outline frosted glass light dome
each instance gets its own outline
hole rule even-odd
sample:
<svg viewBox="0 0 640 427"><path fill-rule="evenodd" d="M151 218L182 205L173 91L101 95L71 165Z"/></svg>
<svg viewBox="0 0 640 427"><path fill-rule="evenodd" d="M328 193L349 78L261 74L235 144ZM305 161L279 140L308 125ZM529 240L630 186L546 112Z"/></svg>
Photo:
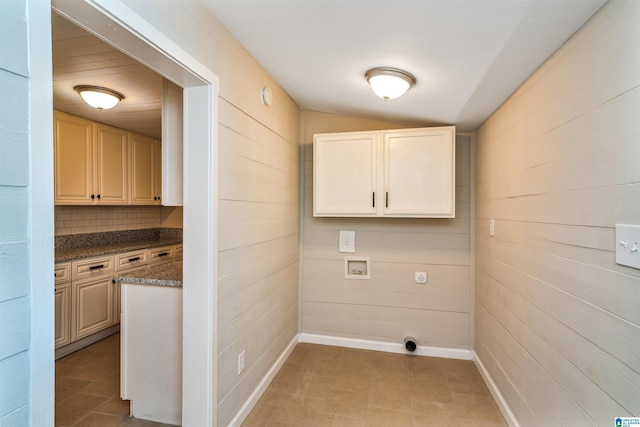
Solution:
<svg viewBox="0 0 640 427"><path fill-rule="evenodd" d="M73 88L83 99L89 105L97 109L110 109L116 106L121 101L124 99L124 95L114 90L108 88L86 85L80 85Z"/></svg>
<svg viewBox="0 0 640 427"><path fill-rule="evenodd" d="M385 100L394 99L400 97L416 83L415 77L405 71L393 68L383 67L372 69L366 72L365 76L375 94Z"/></svg>

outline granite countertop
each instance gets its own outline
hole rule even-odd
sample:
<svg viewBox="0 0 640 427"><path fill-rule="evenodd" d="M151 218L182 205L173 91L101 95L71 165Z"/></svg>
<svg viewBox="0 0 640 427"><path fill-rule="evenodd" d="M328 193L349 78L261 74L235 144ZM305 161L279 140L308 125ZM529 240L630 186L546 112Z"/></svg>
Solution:
<svg viewBox="0 0 640 427"><path fill-rule="evenodd" d="M90 257L120 253L124 253L137 250L182 244L182 229L156 228L154 229L128 230L122 231L56 236L55 241L55 262L61 262Z"/></svg>
<svg viewBox="0 0 640 427"><path fill-rule="evenodd" d="M182 287L182 262L178 261L149 267L131 272L123 272L115 277L116 282L147 285L157 286Z"/></svg>
<svg viewBox="0 0 640 427"><path fill-rule="evenodd" d="M55 254L55 262L61 262L90 257L120 253L143 249L181 244L182 240L178 238L160 238L140 241L98 244L94 246L78 247L56 249Z"/></svg>

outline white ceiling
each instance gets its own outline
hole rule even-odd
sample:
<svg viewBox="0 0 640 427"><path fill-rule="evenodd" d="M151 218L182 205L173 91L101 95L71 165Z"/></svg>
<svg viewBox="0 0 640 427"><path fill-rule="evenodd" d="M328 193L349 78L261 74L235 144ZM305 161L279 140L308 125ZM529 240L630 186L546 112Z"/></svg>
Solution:
<svg viewBox="0 0 640 427"><path fill-rule="evenodd" d="M202 0L229 30L302 108L320 111L423 124L455 124L460 130L474 130L571 35L607 0ZM401 98L384 102L372 93L364 77L366 70L380 66L399 68L412 73L417 79L417 85Z"/></svg>
<svg viewBox="0 0 640 427"><path fill-rule="evenodd" d="M421 125L454 124L461 130L475 130L527 78L607 0L201 0L299 105L306 109ZM160 138L162 78L59 16L52 14L53 40L54 108ZM416 77L417 85L401 98L384 101L374 95L363 77L367 70L378 65L404 69ZM109 87L125 94L126 99L114 110L100 111L89 108L72 89L77 84L90 84Z"/></svg>
<svg viewBox="0 0 640 427"><path fill-rule="evenodd" d="M134 131L157 138L161 138L161 119L163 78L101 40L56 14L52 13L53 108L55 109L110 125ZM110 110L97 110L87 105L72 88L77 85L90 85L101 86L113 89L125 95L125 99L117 106Z"/></svg>

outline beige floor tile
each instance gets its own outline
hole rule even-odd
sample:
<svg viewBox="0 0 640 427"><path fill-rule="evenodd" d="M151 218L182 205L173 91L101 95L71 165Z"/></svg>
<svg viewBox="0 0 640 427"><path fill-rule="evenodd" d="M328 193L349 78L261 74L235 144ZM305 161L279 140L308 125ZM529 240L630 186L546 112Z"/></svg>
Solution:
<svg viewBox="0 0 640 427"><path fill-rule="evenodd" d="M317 425L317 427L364 427L365 422L364 419L347 417L339 415L324 413L320 415Z"/></svg>
<svg viewBox="0 0 640 427"><path fill-rule="evenodd" d="M173 426L166 424L143 420L132 418L127 418L121 427L173 427Z"/></svg>
<svg viewBox="0 0 640 427"><path fill-rule="evenodd" d="M368 399L367 394L341 390L336 390L330 389L327 395L323 412L333 414L356 418L364 418Z"/></svg>
<svg viewBox="0 0 640 427"><path fill-rule="evenodd" d="M412 426L412 414L407 412L403 412L386 409L376 408L369 407L367 411L366 422L366 427L405 427Z"/></svg>
<svg viewBox="0 0 640 427"><path fill-rule="evenodd" d="M304 426L304 424L300 423L289 422L285 422L277 420L270 420L267 425L267 427L295 427Z"/></svg>
<svg viewBox="0 0 640 427"><path fill-rule="evenodd" d="M127 417L100 413L95 412L91 412L86 416L81 419L77 422L73 424L73 427L119 427L125 422Z"/></svg>
<svg viewBox="0 0 640 427"><path fill-rule="evenodd" d="M55 384L55 399L56 403L62 402L77 393L81 391L86 387L90 386L93 382L89 380L84 380L80 379L61 376L56 379Z"/></svg>
<svg viewBox="0 0 640 427"><path fill-rule="evenodd" d="M349 349L343 349L342 353L341 353L336 366L337 370L346 370L362 372L369 372L373 365L373 351Z"/></svg>
<svg viewBox="0 0 640 427"><path fill-rule="evenodd" d="M411 395L408 388L399 388L389 387L383 384L372 384L369 395L368 406L373 407L389 409L407 412L412 412L411 399Z"/></svg>
<svg viewBox="0 0 640 427"><path fill-rule="evenodd" d="M457 416L459 424L464 420L471 420L483 422L500 423L504 423L504 419L498 409L493 399L489 396L480 396L460 394L452 394L457 410Z"/></svg>
<svg viewBox="0 0 640 427"><path fill-rule="evenodd" d="M371 379L371 375L369 372L347 371L341 371L333 377L333 381L331 387L332 389L356 392L365 393L369 390Z"/></svg>
<svg viewBox="0 0 640 427"><path fill-rule="evenodd" d="M397 369L408 369L408 360L411 356L403 354L391 353L382 352L376 351L373 356L373 366L376 367L388 368Z"/></svg>
<svg viewBox="0 0 640 427"><path fill-rule="evenodd" d="M276 380L274 379L269 386L265 391L259 401L261 403L269 405L278 405L280 401L285 394L291 394L292 387L292 383L283 381Z"/></svg>
<svg viewBox="0 0 640 427"><path fill-rule="evenodd" d="M418 379L411 379L410 384L410 388L412 400L429 401L443 403L453 403L453 399L449 390L448 383L444 382L440 382Z"/></svg>
<svg viewBox="0 0 640 427"><path fill-rule="evenodd" d="M316 398L300 396L294 396L292 395L287 398L283 398L275 409L272 414L271 419L275 421L299 423L306 425L315 425L324 405L324 400Z"/></svg>
<svg viewBox="0 0 640 427"><path fill-rule="evenodd" d="M480 381L476 381L456 382L450 381L448 382L451 393L490 396L490 393L487 387L483 381L479 380Z"/></svg>
<svg viewBox="0 0 640 427"><path fill-rule="evenodd" d="M371 372L371 380L372 384L383 384L390 387L401 388L408 390L409 388L409 370L401 368L378 367L374 367Z"/></svg>
<svg viewBox="0 0 640 427"><path fill-rule="evenodd" d="M129 416L130 412L130 401L126 400L122 400L119 395L113 397L107 401L103 404L96 408L95 412L108 413L106 414Z"/></svg>
<svg viewBox="0 0 640 427"><path fill-rule="evenodd" d="M290 394L297 396L314 397L324 399L331 384L333 379L330 377L313 374L306 374L305 377L304 382L300 384L293 384L290 390Z"/></svg>
<svg viewBox="0 0 640 427"><path fill-rule="evenodd" d="M86 387L82 391L83 393L102 396L109 397L120 396L120 389L119 372L113 372L111 375L104 379L94 381L94 382Z"/></svg>
<svg viewBox="0 0 640 427"><path fill-rule="evenodd" d="M69 426L76 422L85 416L108 400L108 398L100 396L89 395L81 393L77 393L71 398L67 399L61 403L56 404L55 409L55 424L62 426Z"/></svg>
<svg viewBox="0 0 640 427"><path fill-rule="evenodd" d="M455 404L446 404L434 402L422 401L412 401L413 413L414 427L447 426L451 426L456 425L457 420L456 416L457 412Z"/></svg>
<svg viewBox="0 0 640 427"><path fill-rule="evenodd" d="M245 421L243 422L242 427L263 427L267 425L276 406L258 403L251 412Z"/></svg>

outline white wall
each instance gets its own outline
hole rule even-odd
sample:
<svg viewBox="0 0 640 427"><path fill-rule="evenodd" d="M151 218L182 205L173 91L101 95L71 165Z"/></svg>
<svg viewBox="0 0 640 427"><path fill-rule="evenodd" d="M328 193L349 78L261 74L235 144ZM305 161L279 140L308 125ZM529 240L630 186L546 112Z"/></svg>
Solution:
<svg viewBox="0 0 640 427"><path fill-rule="evenodd" d="M640 2L629 0L611 0L510 97L477 132L476 185L476 353L522 426L568 426L613 425L615 416L640 416L640 271L614 264L614 224L640 222ZM495 237L488 237L488 218L495 218Z"/></svg>
<svg viewBox="0 0 640 427"><path fill-rule="evenodd" d="M0 2L0 379L0 426L35 425L53 425L53 331L50 326L53 318L53 213L53 194L48 181L42 181L43 176L52 176L52 161L51 100L46 87L38 82L51 81L49 6L46 2L36 4L22 0ZM32 122L46 125L32 127Z"/></svg>
<svg viewBox="0 0 640 427"><path fill-rule="evenodd" d="M219 279L217 315L218 319L218 426L227 425L280 354L297 334L298 208L298 140L299 108L203 5L195 2L162 2L133 0L124 3L220 77L219 122L220 165L217 173L219 182ZM272 88L274 103L269 108L261 104L260 91L264 85ZM246 355L246 368L242 375L237 375L237 355L244 350Z"/></svg>
<svg viewBox="0 0 640 427"><path fill-rule="evenodd" d="M313 133L321 133L401 128L406 126L390 123L308 111L303 112L304 189L302 292L302 333L396 343L401 343L404 336L410 334L416 337L419 345L450 349L470 350L470 310L472 302L470 280L470 187L470 137L458 135L456 139L456 219L349 218L314 218L312 205ZM371 256L371 280L344 280L344 254L338 251L339 230L356 230L356 256ZM428 271L429 281L427 285L417 285L414 280L414 271Z"/></svg>

